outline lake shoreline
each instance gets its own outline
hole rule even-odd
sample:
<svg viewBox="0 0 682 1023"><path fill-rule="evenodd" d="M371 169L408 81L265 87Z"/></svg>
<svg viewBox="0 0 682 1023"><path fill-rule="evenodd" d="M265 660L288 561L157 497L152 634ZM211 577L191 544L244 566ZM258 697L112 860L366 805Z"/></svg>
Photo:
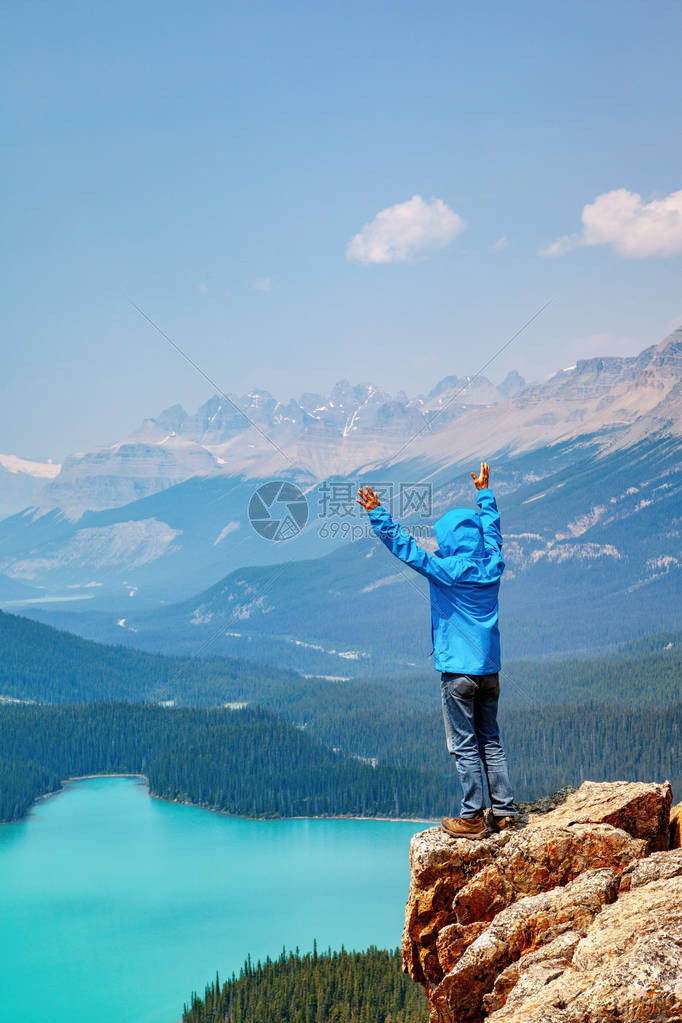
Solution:
<svg viewBox="0 0 682 1023"><path fill-rule="evenodd" d="M262 821L319 820L377 821L401 823L420 823L433 826L440 823L440 818L391 817L387 816L329 815L263 816L247 816L219 808L183 799L163 797L151 790L148 777L143 774L135 773L114 772L110 773L96 773L64 778L59 789L39 795L27 812L20 820L25 820L39 802L63 793L69 784L100 778L129 778L144 781L150 797L166 803L191 806L225 816L243 820ZM15 824L19 820L0 822L4 824Z"/></svg>
<svg viewBox="0 0 682 1023"><path fill-rule="evenodd" d="M70 1023L93 1019L93 999L97 1002L96 1023L179 1023L184 1004L220 971L221 980L238 974L246 962L276 961L283 950L341 949L394 948L399 944L404 903L409 883L408 850L413 834L425 826L391 827L372 822L294 821L264 825L242 817L230 821L151 801L142 777L103 777L65 784L66 798L44 802L17 828L0 831L0 875L4 878L0 931L0 981L4 1019L27 1017L34 1023ZM31 1010L26 1014L26 991L31 992Z"/></svg>

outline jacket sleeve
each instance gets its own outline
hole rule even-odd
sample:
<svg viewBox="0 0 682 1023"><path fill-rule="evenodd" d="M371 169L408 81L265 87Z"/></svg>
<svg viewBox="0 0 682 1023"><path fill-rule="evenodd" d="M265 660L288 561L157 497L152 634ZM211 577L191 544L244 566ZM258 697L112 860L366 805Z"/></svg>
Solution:
<svg viewBox="0 0 682 1023"><path fill-rule="evenodd" d="M402 527L393 521L387 511L381 505L369 512L370 523L375 534L396 557L404 563L429 579L442 585L449 585L455 582L461 570L460 559L456 557L437 558L431 555L418 545L412 536Z"/></svg>
<svg viewBox="0 0 682 1023"><path fill-rule="evenodd" d="M488 553L500 553L502 548L502 537L500 525L500 517L497 507L495 498L490 488L484 488L478 491L477 501L484 540L484 547Z"/></svg>

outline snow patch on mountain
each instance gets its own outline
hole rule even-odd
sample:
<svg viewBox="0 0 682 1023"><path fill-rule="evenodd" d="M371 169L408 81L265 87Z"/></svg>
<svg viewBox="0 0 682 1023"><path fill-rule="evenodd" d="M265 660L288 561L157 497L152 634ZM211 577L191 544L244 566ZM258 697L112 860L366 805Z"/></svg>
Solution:
<svg viewBox="0 0 682 1023"><path fill-rule="evenodd" d="M365 586L361 590L362 593L367 593L386 586L394 585L406 581L410 574L410 570L404 571L384 577Z"/></svg>
<svg viewBox="0 0 682 1023"><path fill-rule="evenodd" d="M84 563L90 569L100 569L124 564L130 568L137 568L156 560L168 552L173 542L182 533L163 522L151 519L117 523L108 526L80 529L52 554L24 558L13 562L5 568L6 573L13 578L28 580L36 579L53 570Z"/></svg>
<svg viewBox="0 0 682 1023"><path fill-rule="evenodd" d="M650 578L659 578L675 569L682 567L682 561L677 557L667 554L662 554L655 557L649 558L645 564L645 568Z"/></svg>
<svg viewBox="0 0 682 1023"><path fill-rule="evenodd" d="M273 606L268 604L266 596L262 595L252 600L236 606L232 608L232 613L233 617L241 620L247 620L257 614L265 615L274 610Z"/></svg>
<svg viewBox="0 0 682 1023"><path fill-rule="evenodd" d="M281 637L286 642L302 648L323 652L329 655L339 657L345 660L352 660L357 661L361 659L368 659L370 655L366 651L355 649L343 650L327 647L321 644L302 640L295 637Z"/></svg>
<svg viewBox="0 0 682 1023"><path fill-rule="evenodd" d="M567 532L557 532L554 537L558 540L561 540L580 536L598 522L607 511L607 505L598 505L591 508L587 513L577 517L573 520L567 523Z"/></svg>
<svg viewBox="0 0 682 1023"><path fill-rule="evenodd" d="M0 465L9 472L13 474L21 473L36 479L41 479L46 480L55 478L61 470L61 464L49 461L45 463L23 459L13 455L0 454Z"/></svg>
<svg viewBox="0 0 682 1023"><path fill-rule="evenodd" d="M569 544L533 551L530 556L531 563L536 563L542 559L546 559L550 562L559 563L570 561L587 561L605 557L609 557L619 561L622 556L615 546L608 544L585 543L583 544Z"/></svg>
<svg viewBox="0 0 682 1023"><path fill-rule="evenodd" d="M235 521L231 521L223 528L218 536L214 542L214 547L221 543L223 539L236 530L240 528L239 522Z"/></svg>

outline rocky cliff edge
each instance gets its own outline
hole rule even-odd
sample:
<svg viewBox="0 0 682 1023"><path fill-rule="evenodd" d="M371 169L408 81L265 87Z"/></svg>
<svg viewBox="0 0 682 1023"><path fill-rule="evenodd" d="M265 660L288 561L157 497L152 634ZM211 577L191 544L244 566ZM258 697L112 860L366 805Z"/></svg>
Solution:
<svg viewBox="0 0 682 1023"><path fill-rule="evenodd" d="M586 782L551 812L531 815L523 830L501 832L480 841L450 838L437 827L415 834L410 849L411 879L403 937L403 969L426 989L432 1023L580 1023L655 1020L659 1023L682 1023L682 850L679 846L682 803L671 811L672 793L669 783Z"/></svg>

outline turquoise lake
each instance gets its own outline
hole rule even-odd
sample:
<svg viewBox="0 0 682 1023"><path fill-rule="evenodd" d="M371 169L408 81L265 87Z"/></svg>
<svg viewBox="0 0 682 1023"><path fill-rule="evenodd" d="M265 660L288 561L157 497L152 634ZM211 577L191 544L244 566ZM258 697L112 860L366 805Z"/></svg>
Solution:
<svg viewBox="0 0 682 1023"><path fill-rule="evenodd" d="M222 979L239 970L248 952L255 959L278 955L284 947L308 952L317 938L318 949L399 945L409 879L408 850L411 836L428 825L404 822L325 820L252 821L152 799L141 779L99 778L69 784L64 792L38 803L27 820L0 828L0 1016L37 1023L176 1023L193 989L200 992L218 969Z"/></svg>

